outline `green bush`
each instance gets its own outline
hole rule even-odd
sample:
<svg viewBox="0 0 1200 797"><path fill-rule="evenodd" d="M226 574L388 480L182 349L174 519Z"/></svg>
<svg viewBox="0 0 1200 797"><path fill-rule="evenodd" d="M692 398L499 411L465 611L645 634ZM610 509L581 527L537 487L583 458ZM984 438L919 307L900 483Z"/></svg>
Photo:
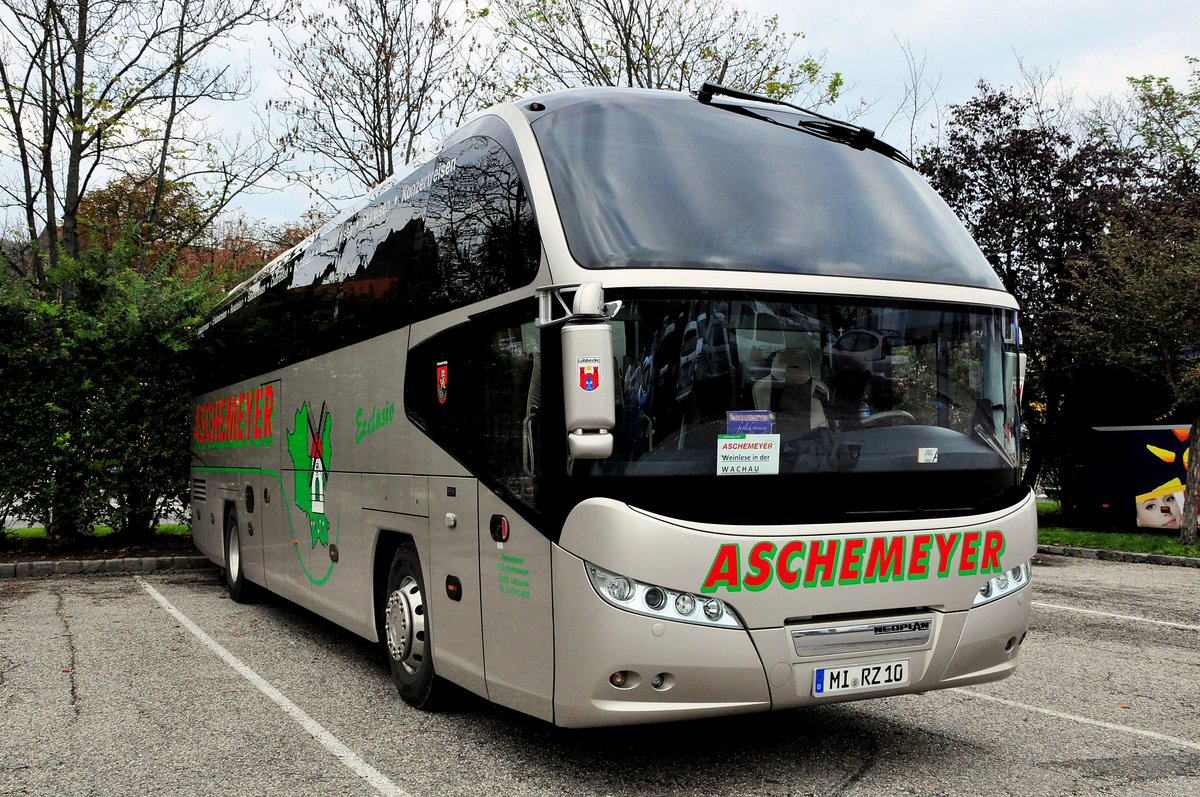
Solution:
<svg viewBox="0 0 1200 797"><path fill-rule="evenodd" d="M0 371L7 381L0 395L0 411L6 419L3 459L7 466L0 470L0 502L20 501L22 515L44 521L51 546L63 545L98 523L109 525L130 543L150 538L165 505L184 496L188 480L191 378L186 355L198 322L216 295L208 278L183 280L171 276L170 261L139 271L143 258L120 240L112 249L89 248L77 259L64 257L47 271L46 284L37 289L18 280L0 285Z"/></svg>

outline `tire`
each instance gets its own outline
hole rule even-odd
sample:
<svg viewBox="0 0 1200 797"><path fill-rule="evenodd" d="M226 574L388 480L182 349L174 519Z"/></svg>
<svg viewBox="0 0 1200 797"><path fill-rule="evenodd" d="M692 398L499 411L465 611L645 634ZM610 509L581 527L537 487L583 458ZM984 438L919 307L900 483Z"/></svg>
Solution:
<svg viewBox="0 0 1200 797"><path fill-rule="evenodd" d="M418 556L414 547L406 543L396 551L389 570L385 600L383 606L382 641L394 684L405 703L417 709L431 710L436 707L437 696L446 689L443 684L439 687L431 654L431 631L427 609L427 597Z"/></svg>
<svg viewBox="0 0 1200 797"><path fill-rule="evenodd" d="M241 553L240 527L235 510L231 509L226 513L225 522L225 579L231 600L240 603L247 603L252 601L255 595L255 585L245 579Z"/></svg>

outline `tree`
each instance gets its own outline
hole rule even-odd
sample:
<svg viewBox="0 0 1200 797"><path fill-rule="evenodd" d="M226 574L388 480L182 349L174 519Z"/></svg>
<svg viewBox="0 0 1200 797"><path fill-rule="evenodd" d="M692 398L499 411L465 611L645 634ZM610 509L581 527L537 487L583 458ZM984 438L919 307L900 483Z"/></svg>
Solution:
<svg viewBox="0 0 1200 797"><path fill-rule="evenodd" d="M884 135L895 120L901 119L906 121L908 145L905 151L911 160L915 160L922 137L918 132L918 125L932 108L936 118L940 113L937 105L936 94L942 78L926 78L927 57L923 54L919 63L908 40L902 41L894 36L905 60L906 72L902 99L881 131ZM932 125L936 128L940 120L936 120Z"/></svg>
<svg viewBox="0 0 1200 797"><path fill-rule="evenodd" d="M101 344L125 331L97 301L115 299L133 279L146 281L145 295L128 305L127 328L138 329L135 320L170 295L171 273L180 261L173 253L186 246L238 195L271 171L280 156L259 143L219 137L205 128L202 108L246 96L249 76L205 61L245 27L274 16L268 0L0 0L0 157L10 161L0 184L0 203L20 216L21 240L0 250L0 270L8 325L26 337L27 351L10 347L5 354L5 377L25 387L12 410L31 400L39 424L4 441L17 448L40 441L45 447L27 449L26 466L33 468L26 505L40 510L53 540L62 541L84 529L114 494L104 481L114 471L97 436L105 406L96 403L98 373L122 353ZM108 181L110 194L94 197L92 218L86 218L94 182ZM121 216L114 225L102 220L110 210ZM132 200L118 207L104 202ZM149 333L158 341L166 332Z"/></svg>
<svg viewBox="0 0 1200 797"><path fill-rule="evenodd" d="M478 35L478 16L467 6L455 16L449 0L336 0L312 12L293 3L287 22L303 35L286 34L273 44L274 52L287 64L282 74L290 95L272 104L288 116L288 127L279 140L284 147L310 158L295 175L322 197L334 200L340 179L349 177L356 192L375 186L412 159L443 125L455 125L497 93L491 51Z"/></svg>
<svg viewBox="0 0 1200 797"><path fill-rule="evenodd" d="M1119 141L1143 167L1135 196L1110 214L1102 246L1073 264L1072 277L1081 301L1066 310L1072 334L1100 360L1116 368L1155 375L1171 397L1167 413L1186 412L1192 418L1187 457L1185 505L1180 540L1193 545L1197 537L1197 507L1200 496L1200 316L1200 126L1200 59L1188 58L1192 70L1186 91L1176 88L1169 79L1150 76L1130 79L1131 93L1125 113L1111 115L1101 132L1114 141ZM1127 123L1132 136L1114 126L1113 118Z"/></svg>
<svg viewBox="0 0 1200 797"><path fill-rule="evenodd" d="M203 192L205 216L213 219L232 199L272 169L278 157L257 143L246 145L236 138L223 142L203 129L200 111L203 103L244 99L248 85L247 75L204 64L204 57L247 26L273 16L266 0L0 0L0 104L0 130L11 144L2 154L12 160L20 184L0 184L6 205L19 210L27 246L21 248L19 258L5 257L7 267L43 290L48 268L57 265L60 254L75 258L82 250L78 211L95 176L112 172L151 176L151 192L144 222L152 226L159 222L171 184L194 184Z"/></svg>
<svg viewBox="0 0 1200 797"><path fill-rule="evenodd" d="M1174 173L1183 176L1195 176L1200 166L1200 58L1188 57L1191 68L1187 90L1177 89L1169 79L1150 75L1129 79L1132 90L1133 125L1144 147L1154 160L1160 174L1165 176Z"/></svg>
<svg viewBox="0 0 1200 797"><path fill-rule="evenodd" d="M822 58L809 55L797 57L792 53L803 34L781 31L777 15L763 19L722 0L497 0L492 7L498 36L506 38L519 59L520 71L513 82L520 90L543 90L590 85L682 90L696 89L706 79L779 98L797 97L815 107L836 100L844 84L840 73L826 71Z"/></svg>
<svg viewBox="0 0 1200 797"><path fill-rule="evenodd" d="M1047 106L1041 89L1001 90L980 82L977 97L950 108L942 144L925 149L919 156L919 169L959 215L1009 291L1015 295L1021 306L1024 343L1031 356L1025 397L1028 405L1038 409L1025 415L1033 452L1025 475L1030 484L1045 472L1054 480L1070 460L1069 424L1072 366L1077 354L1057 315L1076 300L1069 264L1094 249L1104 232L1106 222L1136 185L1137 169L1130 155L1103 137L1071 128L1070 118Z"/></svg>
<svg viewBox="0 0 1200 797"><path fill-rule="evenodd" d="M171 181L160 182L156 174L125 174L101 187L91 190L80 199L77 217L82 248L97 247L105 251L112 250L121 241L137 250L142 263L162 264L173 251L186 246L202 235L211 222L202 198L192 186Z"/></svg>

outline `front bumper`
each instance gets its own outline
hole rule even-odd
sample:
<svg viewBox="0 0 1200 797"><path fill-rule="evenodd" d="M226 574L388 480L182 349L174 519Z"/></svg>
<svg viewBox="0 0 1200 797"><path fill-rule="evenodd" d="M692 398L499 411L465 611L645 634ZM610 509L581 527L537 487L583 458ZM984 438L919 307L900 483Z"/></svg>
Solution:
<svg viewBox="0 0 1200 797"><path fill-rule="evenodd" d="M934 620L927 640L863 652L842 653L823 651L816 655L800 655L793 640L793 630L836 625L836 620L747 630L719 628L662 620L617 609L600 599L589 581L582 560L555 545L553 552L555 616L572 619L555 625L555 724L576 727L649 723L797 707L932 690L1001 679L1013 673L1029 620L1031 590L1028 585L1005 597L967 611L947 612L927 610L920 615ZM869 664L907 659L910 682L900 687L822 697L812 695L815 668ZM886 613L866 620L881 623L906 622L913 613ZM619 686L613 684L613 673L621 673Z"/></svg>

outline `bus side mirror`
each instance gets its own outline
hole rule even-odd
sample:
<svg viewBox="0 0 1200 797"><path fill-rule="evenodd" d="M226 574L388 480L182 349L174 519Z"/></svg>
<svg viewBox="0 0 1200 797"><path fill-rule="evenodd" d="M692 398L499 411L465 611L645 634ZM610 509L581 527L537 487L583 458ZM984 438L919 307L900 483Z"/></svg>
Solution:
<svg viewBox="0 0 1200 797"><path fill-rule="evenodd" d="M605 315L602 289L598 283L586 283L575 293L571 317L567 318L561 333L562 349L564 413L570 455L576 459L603 459L612 455L613 439L611 431L615 425L614 358L611 328Z"/></svg>

